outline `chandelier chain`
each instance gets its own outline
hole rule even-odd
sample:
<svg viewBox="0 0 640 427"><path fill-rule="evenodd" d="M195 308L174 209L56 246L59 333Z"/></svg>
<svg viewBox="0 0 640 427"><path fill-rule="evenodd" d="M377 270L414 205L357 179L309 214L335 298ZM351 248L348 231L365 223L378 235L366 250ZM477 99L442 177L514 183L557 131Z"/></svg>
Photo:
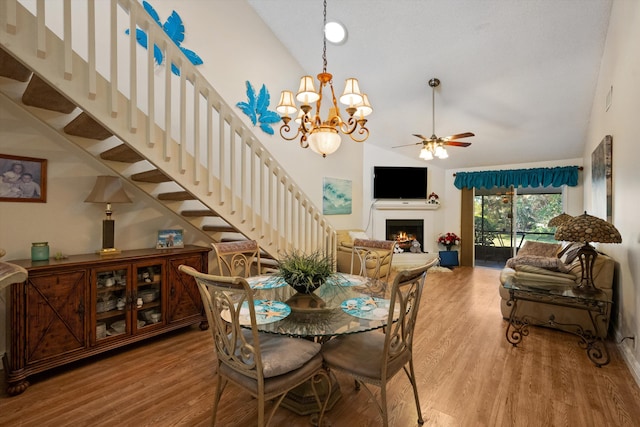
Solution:
<svg viewBox="0 0 640 427"><path fill-rule="evenodd" d="M326 25L327 17L326 19L327 2L328 1L324 0L323 7L323 61L323 73L327 73L327 66L326 45Z"/></svg>

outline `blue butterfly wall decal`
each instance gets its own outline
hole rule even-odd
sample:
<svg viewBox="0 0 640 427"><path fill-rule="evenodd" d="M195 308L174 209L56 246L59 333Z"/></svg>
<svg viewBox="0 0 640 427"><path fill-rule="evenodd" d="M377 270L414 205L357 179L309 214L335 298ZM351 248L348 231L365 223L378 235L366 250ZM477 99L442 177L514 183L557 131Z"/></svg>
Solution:
<svg viewBox="0 0 640 427"><path fill-rule="evenodd" d="M259 126L262 131L270 135L274 135L274 131L271 125L281 120L280 116L277 112L267 110L270 102L270 95L264 84L262 86L258 95L256 97L256 93L250 82L246 81L247 92L246 90L248 102L239 102L235 105L242 110L251 120L254 126L259 122Z"/></svg>
<svg viewBox="0 0 640 427"><path fill-rule="evenodd" d="M158 14L152 6L147 1L143 1L143 7L169 37L180 49L190 61L193 65L199 65L203 63L202 59L194 52L180 45L184 40L184 36L185 28L182 19L174 9L163 25ZM148 36L142 29L136 28L136 37L137 41L143 48L148 48ZM164 62L164 55L160 48L154 44L154 57L157 64L160 65ZM173 74L180 76L180 71L172 62L171 67ZM129 34L129 28L124 33Z"/></svg>

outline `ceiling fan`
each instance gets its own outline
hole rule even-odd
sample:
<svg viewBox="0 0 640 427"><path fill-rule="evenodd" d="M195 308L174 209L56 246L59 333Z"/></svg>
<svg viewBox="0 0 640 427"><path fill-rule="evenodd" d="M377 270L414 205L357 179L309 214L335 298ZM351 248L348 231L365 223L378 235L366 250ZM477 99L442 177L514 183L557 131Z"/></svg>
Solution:
<svg viewBox="0 0 640 427"><path fill-rule="evenodd" d="M420 134L412 134L421 139L421 141L413 144L408 144L392 147L395 148L422 144L423 146L419 157L429 161L435 157L442 159L449 157L445 147L446 146L466 147L472 144L470 142L456 141L459 139L475 136L470 132L466 132L443 137L436 136L435 131L435 88L440 85L440 80L436 78L431 78L428 83L432 90L432 135L428 138Z"/></svg>

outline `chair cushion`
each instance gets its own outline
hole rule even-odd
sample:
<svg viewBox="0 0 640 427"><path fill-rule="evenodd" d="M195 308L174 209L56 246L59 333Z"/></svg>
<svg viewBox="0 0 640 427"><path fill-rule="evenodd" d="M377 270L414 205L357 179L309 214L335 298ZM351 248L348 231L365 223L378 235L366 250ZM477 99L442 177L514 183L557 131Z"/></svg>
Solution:
<svg viewBox="0 0 640 427"><path fill-rule="evenodd" d="M297 338L286 337L267 333L259 333L260 346L263 365L263 374L265 378L275 377L295 370L299 368L319 353L321 347L319 343ZM247 341L251 343L252 337L251 330L245 329L243 333Z"/></svg>
<svg viewBox="0 0 640 427"><path fill-rule="evenodd" d="M358 377L381 381L383 355L385 335L379 331L371 331L369 332L340 336L325 342L322 346L322 355L325 361L331 368L344 370ZM391 377L409 361L410 353L406 351L402 355L394 360L388 367L387 376Z"/></svg>

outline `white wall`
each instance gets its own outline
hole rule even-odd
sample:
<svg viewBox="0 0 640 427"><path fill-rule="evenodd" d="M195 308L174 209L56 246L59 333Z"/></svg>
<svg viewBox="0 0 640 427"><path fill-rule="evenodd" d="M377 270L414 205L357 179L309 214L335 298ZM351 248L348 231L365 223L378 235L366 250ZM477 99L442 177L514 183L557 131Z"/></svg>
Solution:
<svg viewBox="0 0 640 427"><path fill-rule="evenodd" d="M584 154L585 166L585 209L590 210L593 204L591 186L591 153L606 134L613 136L613 223L622 235L623 242L619 245L600 245L599 249L611 255L618 263L616 284L614 296L614 321L617 341L626 336L636 336L636 350L633 349L633 341L627 340L620 347L639 384L640 382L640 288L640 233L637 204L640 193L640 169L638 162L640 151L638 141L640 134L640 58L640 2L633 0L615 0L613 4L608 33L592 110ZM605 111L606 96L612 86L613 92L611 107Z"/></svg>
<svg viewBox="0 0 640 427"><path fill-rule="evenodd" d="M369 143L365 150L362 182L363 194L363 209L362 228L366 228L369 235L376 239L384 239L386 230L379 224L384 224L384 219L388 218L403 219L424 219L424 239L423 252L434 252L438 250L436 239L439 234L454 230L445 229L444 218L448 214L451 200L445 196L444 170L437 166L437 161L426 162L416 156L415 160L399 154L393 150L384 149ZM380 211L374 209L373 204L374 200L372 196L373 172L373 166L391 166L428 167L428 193L434 192L439 195L441 204L438 210L399 210L395 211L391 210Z"/></svg>

